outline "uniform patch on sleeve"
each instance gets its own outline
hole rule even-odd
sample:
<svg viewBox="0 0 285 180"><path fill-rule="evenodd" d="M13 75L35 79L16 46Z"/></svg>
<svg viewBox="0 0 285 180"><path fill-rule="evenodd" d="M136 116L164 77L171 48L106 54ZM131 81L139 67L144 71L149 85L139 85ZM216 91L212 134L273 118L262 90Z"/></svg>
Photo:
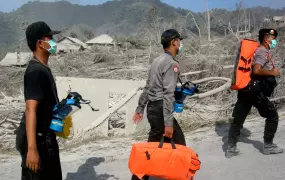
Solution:
<svg viewBox="0 0 285 180"><path fill-rule="evenodd" d="M179 70L177 65L174 65L173 69L175 73L176 72L177 74L178 70Z"/></svg>

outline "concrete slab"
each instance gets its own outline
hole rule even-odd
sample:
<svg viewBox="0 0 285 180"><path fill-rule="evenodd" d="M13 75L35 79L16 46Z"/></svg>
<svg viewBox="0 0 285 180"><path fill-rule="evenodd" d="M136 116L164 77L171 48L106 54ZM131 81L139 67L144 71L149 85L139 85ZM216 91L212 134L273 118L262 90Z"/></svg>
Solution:
<svg viewBox="0 0 285 180"><path fill-rule="evenodd" d="M97 108L101 110L97 112L93 112L89 106L85 105L82 106L82 109L77 112L73 115L73 123L74 133L75 135L81 132L85 127L89 125L95 120L108 110L108 98L109 94L108 91L101 91L101 90L100 86L95 82L97 81L93 82L89 79L71 78L57 77L57 86L60 100L61 99L65 97L66 97L69 86L73 92L74 91L75 91L81 94L85 100L86 99L91 100L91 105L95 108Z"/></svg>
<svg viewBox="0 0 285 180"><path fill-rule="evenodd" d="M128 103L125 107L126 111L126 122L125 135L128 136L134 133L139 133L144 126L141 126L142 122L141 121L140 126L137 126L137 125L133 123L133 116L135 112L136 108L138 105L138 101L140 96L142 92L143 91L139 91ZM146 112L145 110L143 118L144 117L142 121L146 121Z"/></svg>
<svg viewBox="0 0 285 180"><path fill-rule="evenodd" d="M83 105L82 109L73 115L73 121L74 135L76 136L89 126L95 122L101 116L108 111L108 104L109 92L126 93L126 94L137 88L145 85L144 81L119 80L99 79L84 78L64 77L56 77L56 80L59 96L60 99L65 98L69 89L71 89L71 91L75 91L81 94L85 100L86 99L91 100L91 105L95 108L101 110L97 112L93 112L89 106ZM96 129L97 133L106 136L108 135L108 122L104 122L101 127ZM128 106L133 109L135 108L134 101L132 101L133 106ZM96 122L100 124L102 122Z"/></svg>

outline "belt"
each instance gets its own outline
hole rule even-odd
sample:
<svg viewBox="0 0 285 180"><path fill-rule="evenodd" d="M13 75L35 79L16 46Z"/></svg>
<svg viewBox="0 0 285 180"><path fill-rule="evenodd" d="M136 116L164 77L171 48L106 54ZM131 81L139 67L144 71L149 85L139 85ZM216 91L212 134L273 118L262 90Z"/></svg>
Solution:
<svg viewBox="0 0 285 180"><path fill-rule="evenodd" d="M37 132L37 136L42 137L51 137L56 136L54 132L52 131L48 131L50 132L41 133L43 132Z"/></svg>
<svg viewBox="0 0 285 180"><path fill-rule="evenodd" d="M149 100L149 102L153 103L162 102L164 100L160 99L162 100L151 100L153 101Z"/></svg>

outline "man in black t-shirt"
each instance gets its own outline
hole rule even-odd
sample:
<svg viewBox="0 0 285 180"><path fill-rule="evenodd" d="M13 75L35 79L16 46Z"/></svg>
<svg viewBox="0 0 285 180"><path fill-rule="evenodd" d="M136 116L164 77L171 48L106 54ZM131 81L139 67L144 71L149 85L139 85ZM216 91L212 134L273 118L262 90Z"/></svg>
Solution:
<svg viewBox="0 0 285 180"><path fill-rule="evenodd" d="M34 56L29 63L24 76L24 93L26 105L26 111L17 134L16 146L22 157L22 180L62 180L62 175L60 162L58 145L55 133L49 128L52 118L52 110L58 101L56 85L48 64L49 56L56 53L56 43L52 36L61 32L57 31L52 31L46 23L42 22L36 22L29 26L26 31L26 37L28 45Z"/></svg>

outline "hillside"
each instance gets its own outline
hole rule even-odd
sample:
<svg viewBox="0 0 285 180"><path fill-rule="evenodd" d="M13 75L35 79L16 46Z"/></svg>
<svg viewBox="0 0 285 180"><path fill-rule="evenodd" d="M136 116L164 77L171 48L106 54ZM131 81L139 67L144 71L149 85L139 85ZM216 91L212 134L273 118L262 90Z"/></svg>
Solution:
<svg viewBox="0 0 285 180"><path fill-rule="evenodd" d="M155 27L153 21L160 25L160 30L173 27L183 30L187 29L197 34L197 29L191 16L185 17L190 11L170 6L157 0L122 0L120 1L112 1L99 5L94 5L84 6L72 4L66 1L50 2L30 2L24 5L15 11L10 13L0 13L0 59L8 49L15 49L19 43L20 39L24 38L24 27L28 24L40 20L47 22L51 27L69 32L65 35L70 35L72 29L79 34L78 38L84 41L88 38L105 33L118 36L133 36ZM214 9L212 13L211 22L212 29L213 34L218 36L224 34L224 29L223 25L228 24L230 21L234 29L236 28L238 11L228 11L224 9ZM274 15L280 15L285 14L285 7L281 10L277 10L264 7L256 7L245 10L252 15L250 17L253 26L259 27L264 17L270 17ZM207 33L204 13L193 13L199 27L200 27L202 36ZM81 34L89 34L87 37ZM86 30L86 32L82 32L82 29ZM145 38L145 36L139 36Z"/></svg>
<svg viewBox="0 0 285 180"><path fill-rule="evenodd" d="M107 2L101 5L84 6L76 5L70 3L65 1L61 1L53 3L47 2L30 2L24 5L16 11L10 14L15 17L23 17L23 21L32 22L37 20L41 20L45 21L50 24L55 28L60 29L64 27L69 27L76 24L85 24L90 26L97 30L99 34L100 33L105 32L113 34L123 34L123 35L135 33L137 27L152 6L157 6L162 17L167 18L171 18L171 16L174 12L181 13L180 11L157 0L124 0L120 1L115 1Z"/></svg>

